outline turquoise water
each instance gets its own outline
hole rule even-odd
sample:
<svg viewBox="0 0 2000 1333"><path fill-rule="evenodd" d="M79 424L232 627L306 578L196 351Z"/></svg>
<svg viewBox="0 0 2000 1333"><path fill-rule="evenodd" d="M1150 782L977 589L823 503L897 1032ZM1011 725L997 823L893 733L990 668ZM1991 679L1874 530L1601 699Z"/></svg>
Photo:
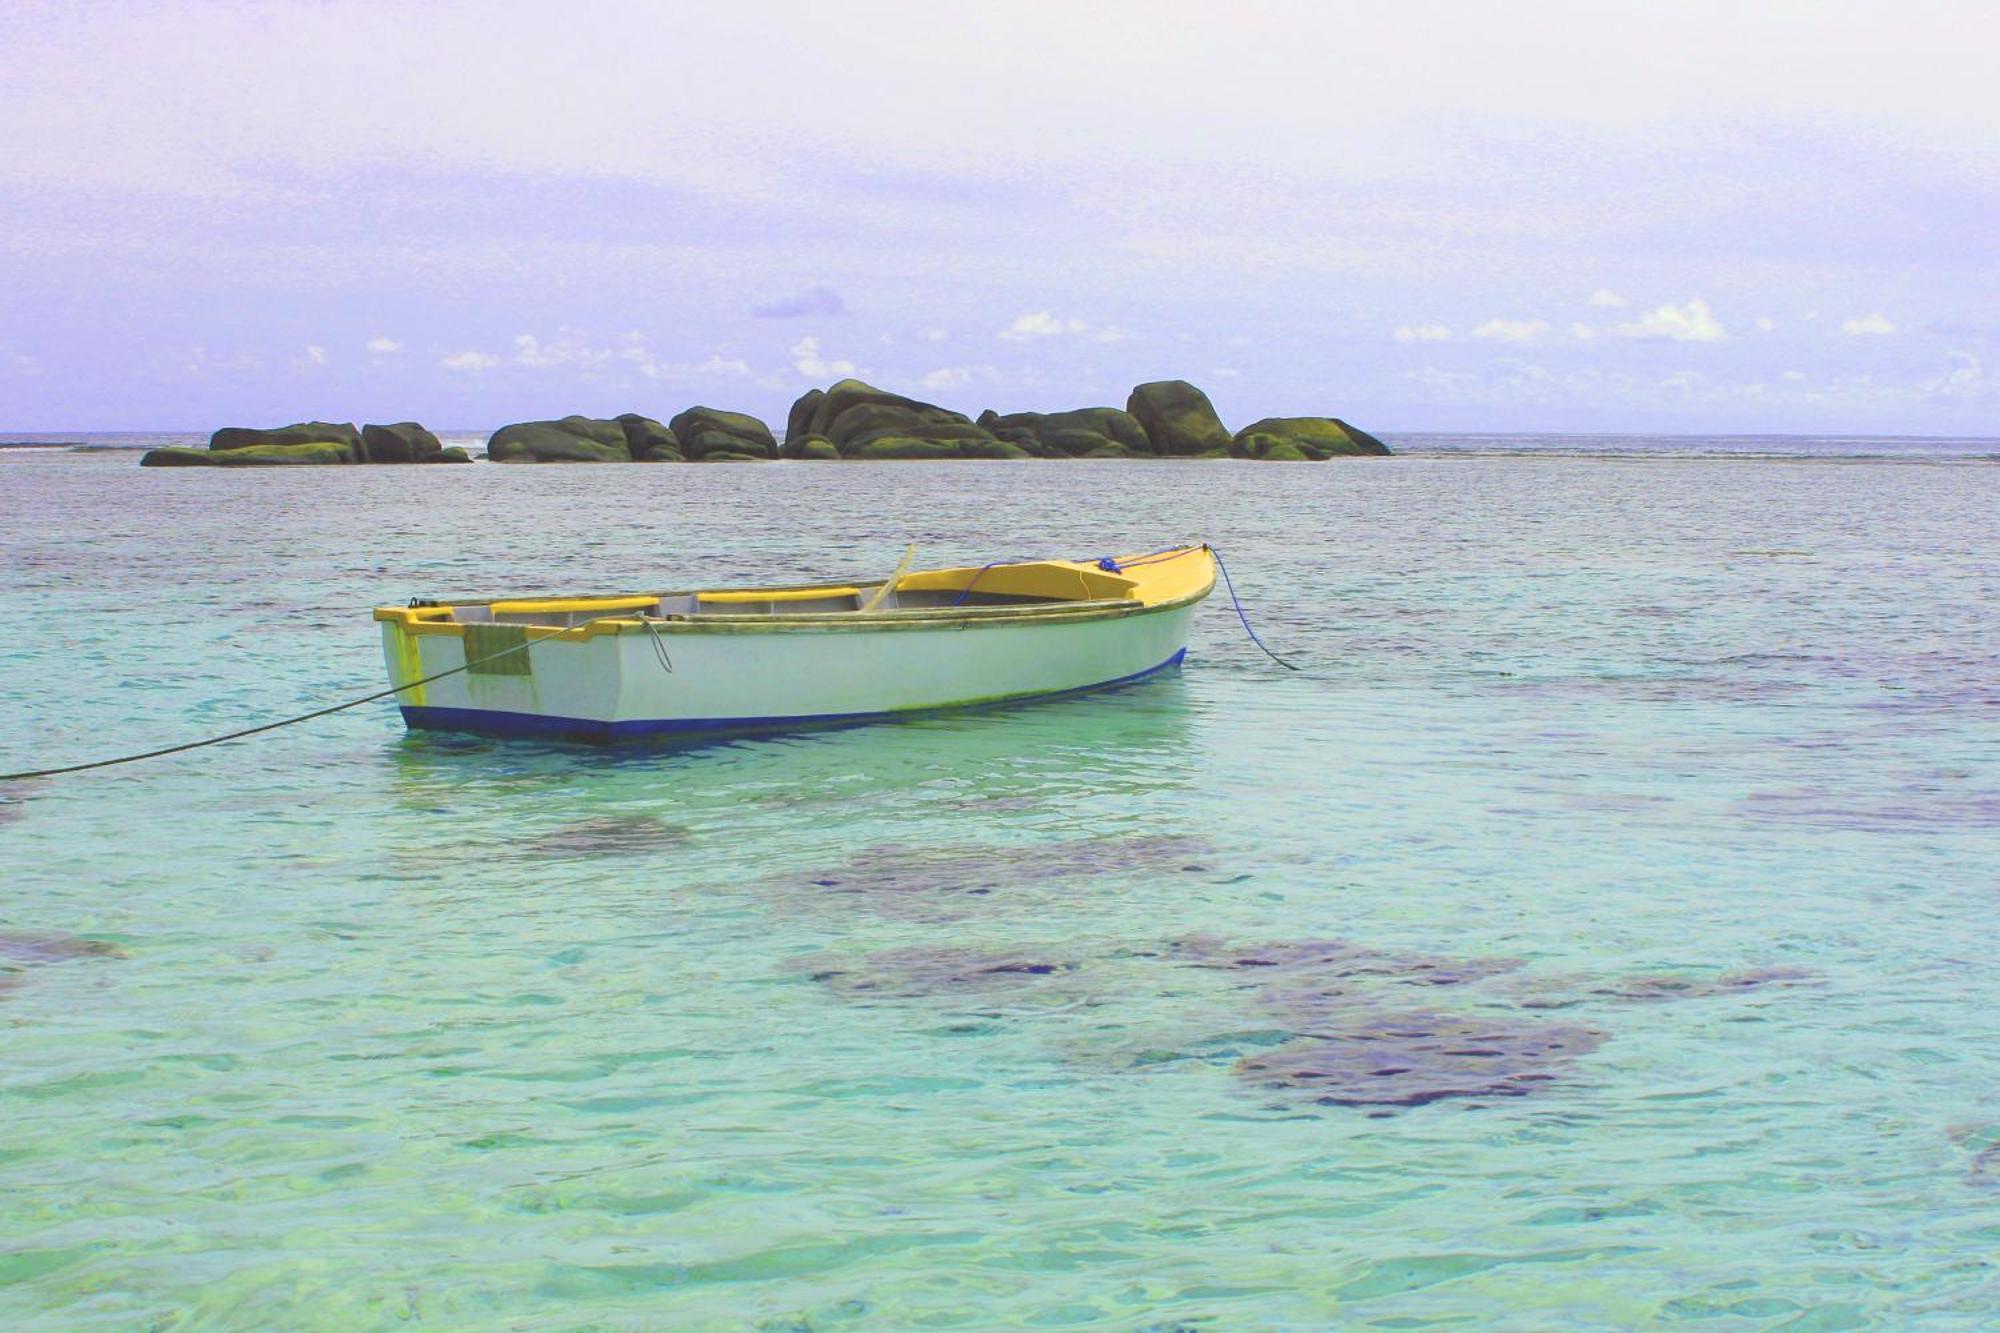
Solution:
<svg viewBox="0 0 2000 1333"><path fill-rule="evenodd" d="M0 811L0 1323L102 1328L1178 1326L1987 1327L2000 1303L2000 1069L1991 942L2000 919L2000 559L1992 466L1974 461L1437 455L1317 466L1090 464L141 472L128 454L8 456L0 769L167 744L380 687L372 604L426 595L853 576L888 570L909 540L936 563L1217 543L1264 637L1309 667L1287 675L1254 651L1222 599L1204 607L1184 674L1088 700L670 754L407 737L387 704L167 761L6 788Z"/></svg>

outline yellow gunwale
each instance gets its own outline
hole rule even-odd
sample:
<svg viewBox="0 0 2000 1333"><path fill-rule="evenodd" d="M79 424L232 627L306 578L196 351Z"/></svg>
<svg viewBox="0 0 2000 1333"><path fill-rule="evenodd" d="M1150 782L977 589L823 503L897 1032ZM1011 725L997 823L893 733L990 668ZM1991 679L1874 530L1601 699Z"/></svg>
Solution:
<svg viewBox="0 0 2000 1333"><path fill-rule="evenodd" d="M1115 575L1098 568L1094 562L1050 561L913 571L898 581L898 588L937 591L1025 583L1066 590L1071 577L1082 596L1031 604L896 608L871 611L670 614L663 617L621 616L615 613L655 604L663 597L694 597L704 603L769 603L857 595L860 584L833 584L534 599L459 599L439 606L374 608L374 620L394 623L406 634L463 637L467 626L450 621L456 606L486 606L498 614L578 613L602 609L606 614L573 627L522 625L530 640L584 640L612 633L813 633L900 630L958 630L1113 619L1174 609L1204 599L1215 586L1215 566L1206 546L1188 546L1154 554ZM1199 564L1182 560L1200 554Z"/></svg>
<svg viewBox="0 0 2000 1333"><path fill-rule="evenodd" d="M860 588L852 586L830 586L823 588L810 588L786 590L733 590L707 591L697 594L699 602L719 604L802 601L860 595Z"/></svg>
<svg viewBox="0 0 2000 1333"><path fill-rule="evenodd" d="M533 614L572 613L582 611L600 611L635 610L642 607L657 604L658 598L635 594L627 596L600 598L565 598L533 600L510 600L496 601L489 604L491 611L496 614Z"/></svg>

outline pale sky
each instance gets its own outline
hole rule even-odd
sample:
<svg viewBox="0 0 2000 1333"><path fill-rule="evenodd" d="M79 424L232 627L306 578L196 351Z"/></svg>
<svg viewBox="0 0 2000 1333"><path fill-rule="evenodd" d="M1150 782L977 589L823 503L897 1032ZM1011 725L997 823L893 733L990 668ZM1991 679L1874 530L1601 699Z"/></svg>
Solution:
<svg viewBox="0 0 2000 1333"><path fill-rule="evenodd" d="M2000 434L2000 5L1933 3L1013 3L52 4L7 0L0 31L0 430L196 428L320 417L474 427L572 412L668 415L697 402L781 419L797 393L849 373L970 412L1121 404L1134 381L1181 376L1204 386L1232 427L1263 415L1338 414L1371 429Z"/></svg>

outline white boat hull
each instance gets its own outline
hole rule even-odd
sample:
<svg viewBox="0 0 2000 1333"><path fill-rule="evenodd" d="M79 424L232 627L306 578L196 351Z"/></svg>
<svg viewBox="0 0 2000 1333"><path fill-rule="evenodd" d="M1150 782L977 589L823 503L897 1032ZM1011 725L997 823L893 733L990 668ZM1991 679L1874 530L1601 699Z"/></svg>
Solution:
<svg viewBox="0 0 2000 1333"><path fill-rule="evenodd" d="M398 697L407 726L507 736L531 736L603 743L647 737L694 737L829 725L1065 694L1119 684L1180 664L1196 604L1186 602L1109 617L1046 623L1014 621L764 628L626 624L609 633L536 639L518 653L522 665L502 673L465 670L404 689ZM384 648L392 684L401 685L466 667L467 637L409 633L401 624L384 623Z"/></svg>

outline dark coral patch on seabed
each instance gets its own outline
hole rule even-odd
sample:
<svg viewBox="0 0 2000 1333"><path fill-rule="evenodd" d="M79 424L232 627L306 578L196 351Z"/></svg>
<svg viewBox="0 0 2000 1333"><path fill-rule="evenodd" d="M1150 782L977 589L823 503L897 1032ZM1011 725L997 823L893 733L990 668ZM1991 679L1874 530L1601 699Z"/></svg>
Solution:
<svg viewBox="0 0 2000 1333"><path fill-rule="evenodd" d="M682 845L690 839L688 829L649 815L640 814L589 818L554 830L530 841L519 849L516 859L644 853Z"/></svg>
<svg viewBox="0 0 2000 1333"><path fill-rule="evenodd" d="M1578 984L1574 990L1532 994L1518 1001L1524 1009L1548 1009L1568 1008L1595 1001L1652 1003L1706 998L1757 991L1769 987L1788 987L1816 981L1814 974L1801 969L1777 966L1733 971L1706 976L1686 973L1649 973Z"/></svg>
<svg viewBox="0 0 2000 1333"><path fill-rule="evenodd" d="M25 930L0 930L0 956L33 963L49 963L87 957L105 957L122 958L127 956L123 950L108 941L90 939L59 931Z"/></svg>
<svg viewBox="0 0 2000 1333"><path fill-rule="evenodd" d="M90 939L59 931L31 930L0 930L0 958L37 965L56 963L82 958L125 958L128 954L108 941ZM25 975L18 969L0 970L0 999L25 984Z"/></svg>
<svg viewBox="0 0 2000 1333"><path fill-rule="evenodd" d="M1317 1104L1362 1107L1414 1107L1447 1098L1514 1097L1529 1094L1567 1072L1576 1058L1596 1049L1606 1040L1603 1033L1583 1026L1517 1023L1494 1017L1355 1008L1343 1016L1339 1030L1308 1031L1265 1053L1240 1060L1237 1075L1262 1087L1307 1093Z"/></svg>
<svg viewBox="0 0 2000 1333"><path fill-rule="evenodd" d="M1384 952L1343 939L1313 939L1237 945L1198 935L1170 943L1167 956L1196 967L1258 975L1296 977L1306 973L1313 982L1334 983L1358 979L1380 979L1402 984L1444 987L1466 984L1518 969L1522 960L1509 958L1477 958L1456 960L1434 955Z"/></svg>
<svg viewBox="0 0 2000 1333"><path fill-rule="evenodd" d="M1076 970L1077 963L1022 953L1004 954L951 946L932 948L906 948L875 952L855 958L838 958L822 955L799 960L794 966L845 995L909 998L1018 988Z"/></svg>
<svg viewBox="0 0 2000 1333"><path fill-rule="evenodd" d="M2000 1125L1975 1125L1949 1126L1946 1135L1955 1143L1974 1153L1964 1175L1965 1184L1984 1189L2000 1189Z"/></svg>
<svg viewBox="0 0 2000 1333"><path fill-rule="evenodd" d="M1469 985L1519 968L1520 960L1500 957L1459 959L1379 950L1344 939L1307 939L1240 945L1194 936L1170 943L1163 956L1186 965L1256 980L1255 1005L1290 1036L1281 1046L1238 1060L1234 1071L1244 1080L1272 1090L1304 1094L1319 1105L1389 1108L1418 1106L1446 1098L1511 1097L1526 1095L1567 1073L1575 1058L1601 1046L1605 1035L1588 1027L1519 1021L1496 1015L1469 1015L1383 1008L1372 996L1384 986L1455 987Z"/></svg>

